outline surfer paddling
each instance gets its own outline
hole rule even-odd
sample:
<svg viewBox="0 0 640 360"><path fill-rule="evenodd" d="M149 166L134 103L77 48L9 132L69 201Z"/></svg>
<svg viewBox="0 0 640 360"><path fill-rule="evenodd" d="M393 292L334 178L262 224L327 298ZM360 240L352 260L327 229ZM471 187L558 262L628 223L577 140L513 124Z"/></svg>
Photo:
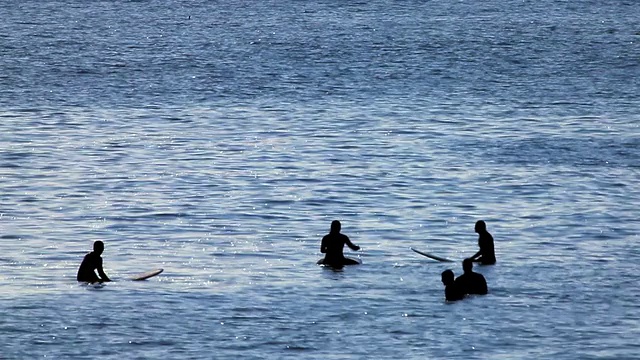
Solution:
<svg viewBox="0 0 640 360"><path fill-rule="evenodd" d="M485 221L480 220L475 223L475 232L479 234L478 243L479 251L471 257L469 259L476 262L479 262L483 265L492 265L496 262L494 246L494 240L491 234L487 231Z"/></svg>
<svg viewBox="0 0 640 360"><path fill-rule="evenodd" d="M104 243L101 241L95 241L93 245L93 252L88 253L84 258L79 268L77 276L77 281L81 282L96 283L108 282L111 281L105 273L103 269L103 262L101 256L104 250ZM97 269L98 274L95 273Z"/></svg>
<svg viewBox="0 0 640 360"><path fill-rule="evenodd" d="M325 258L318 261L318 264L340 267L344 265L351 265L360 264L356 260L344 257L343 250L345 244L354 251L358 251L361 247L354 245L346 235L340 233L341 229L341 222L335 219L331 224L330 233L323 237L321 243L321 253L325 254Z"/></svg>

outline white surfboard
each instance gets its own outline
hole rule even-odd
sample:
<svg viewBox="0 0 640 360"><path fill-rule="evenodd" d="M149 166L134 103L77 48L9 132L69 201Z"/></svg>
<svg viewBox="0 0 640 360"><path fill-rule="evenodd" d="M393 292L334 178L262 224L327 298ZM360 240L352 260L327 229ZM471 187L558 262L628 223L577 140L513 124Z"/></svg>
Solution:
<svg viewBox="0 0 640 360"><path fill-rule="evenodd" d="M413 248L410 248L410 249L419 254L432 259L442 262L455 262L452 260L448 259L437 256L427 253L423 252Z"/></svg>
<svg viewBox="0 0 640 360"><path fill-rule="evenodd" d="M162 268L154 270L138 274L130 278L130 280L135 281L140 281L148 279L157 275L158 275L163 272Z"/></svg>

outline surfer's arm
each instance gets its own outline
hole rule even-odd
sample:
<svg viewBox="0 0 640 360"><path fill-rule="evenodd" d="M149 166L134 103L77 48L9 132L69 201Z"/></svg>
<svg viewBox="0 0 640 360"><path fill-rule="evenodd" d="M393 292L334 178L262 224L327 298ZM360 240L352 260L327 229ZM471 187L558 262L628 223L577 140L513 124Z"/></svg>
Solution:
<svg viewBox="0 0 640 360"><path fill-rule="evenodd" d="M108 276L107 276L101 266L99 269L98 267L98 273L100 277L101 281L105 282L109 282L111 281Z"/></svg>
<svg viewBox="0 0 640 360"><path fill-rule="evenodd" d="M468 259L471 259L473 261L477 261L478 259L482 254L482 250L479 250L478 252Z"/></svg>
<svg viewBox="0 0 640 360"><path fill-rule="evenodd" d="M321 247L320 249L321 253L326 253L327 249L326 241L324 237L323 238L321 242Z"/></svg>
<svg viewBox="0 0 640 360"><path fill-rule="evenodd" d="M346 241L345 242L348 247L355 251L361 250L360 249L360 247L352 243L348 237L346 237Z"/></svg>
<svg viewBox="0 0 640 360"><path fill-rule="evenodd" d="M107 282L111 281L104 271L103 269L102 262L102 261L101 258L98 264L97 269L100 278L102 282Z"/></svg>

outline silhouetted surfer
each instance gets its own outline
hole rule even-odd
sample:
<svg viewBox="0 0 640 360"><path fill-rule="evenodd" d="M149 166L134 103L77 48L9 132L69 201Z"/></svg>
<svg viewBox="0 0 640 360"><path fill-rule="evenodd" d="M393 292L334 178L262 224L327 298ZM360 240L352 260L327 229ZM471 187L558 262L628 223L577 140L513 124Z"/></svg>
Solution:
<svg viewBox="0 0 640 360"><path fill-rule="evenodd" d="M473 262L469 259L465 259L462 264L464 273L455 279L455 283L461 291L465 294L473 294L484 295L488 293L488 289L486 281L483 275L472 271L473 266Z"/></svg>
<svg viewBox="0 0 640 360"><path fill-rule="evenodd" d="M470 258L473 261L479 262L484 265L490 265L495 264L496 260L495 255L494 244L494 240L492 236L486 229L486 225L484 221L481 220L476 222L475 227L475 232L479 234L478 243L479 251Z"/></svg>
<svg viewBox="0 0 640 360"><path fill-rule="evenodd" d="M459 285L455 283L454 278L454 274L452 270L446 270L442 272L441 277L442 282L445 286L445 297L447 301L455 301L463 299L465 295L463 291L459 287Z"/></svg>
<svg viewBox="0 0 640 360"><path fill-rule="evenodd" d="M93 245L93 252L88 253L84 258L79 268L77 276L77 281L82 282L96 283L97 282L106 282L111 281L104 272L103 267L103 262L101 256L104 250L104 245L102 241L95 241ZM98 275L95 273L97 269Z"/></svg>
<svg viewBox="0 0 640 360"><path fill-rule="evenodd" d="M343 248L345 244L355 251L360 250L359 246L353 244L347 236L340 233L341 228L341 224L338 220L334 220L331 224L331 228L330 233L324 236L321 243L321 252L325 254L325 258L317 262L325 265L335 266L352 265L359 264L359 262L353 259L345 258L343 254Z"/></svg>

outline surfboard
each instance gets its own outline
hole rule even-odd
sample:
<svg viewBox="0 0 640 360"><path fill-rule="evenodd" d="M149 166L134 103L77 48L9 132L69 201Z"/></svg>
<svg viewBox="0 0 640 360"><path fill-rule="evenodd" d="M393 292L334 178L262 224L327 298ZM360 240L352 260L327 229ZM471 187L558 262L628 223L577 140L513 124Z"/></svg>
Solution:
<svg viewBox="0 0 640 360"><path fill-rule="evenodd" d="M130 280L135 281L140 281L148 279L157 275L158 275L163 272L162 268L154 270L138 274L130 278Z"/></svg>
<svg viewBox="0 0 640 360"><path fill-rule="evenodd" d="M319 260L318 260L316 264L326 266L337 266L341 267L342 266L353 265L357 265L362 264L361 260L345 257L343 262L341 263L329 263L325 264L324 258Z"/></svg>
<svg viewBox="0 0 640 360"><path fill-rule="evenodd" d="M105 283L101 283L98 282L94 283L79 283L83 286L89 290L96 289L100 289L106 286L106 284Z"/></svg>
<svg viewBox="0 0 640 360"><path fill-rule="evenodd" d="M442 262L455 262L452 260L448 259L437 256L427 253L423 252L413 248L409 248L413 251L419 254L432 259Z"/></svg>

